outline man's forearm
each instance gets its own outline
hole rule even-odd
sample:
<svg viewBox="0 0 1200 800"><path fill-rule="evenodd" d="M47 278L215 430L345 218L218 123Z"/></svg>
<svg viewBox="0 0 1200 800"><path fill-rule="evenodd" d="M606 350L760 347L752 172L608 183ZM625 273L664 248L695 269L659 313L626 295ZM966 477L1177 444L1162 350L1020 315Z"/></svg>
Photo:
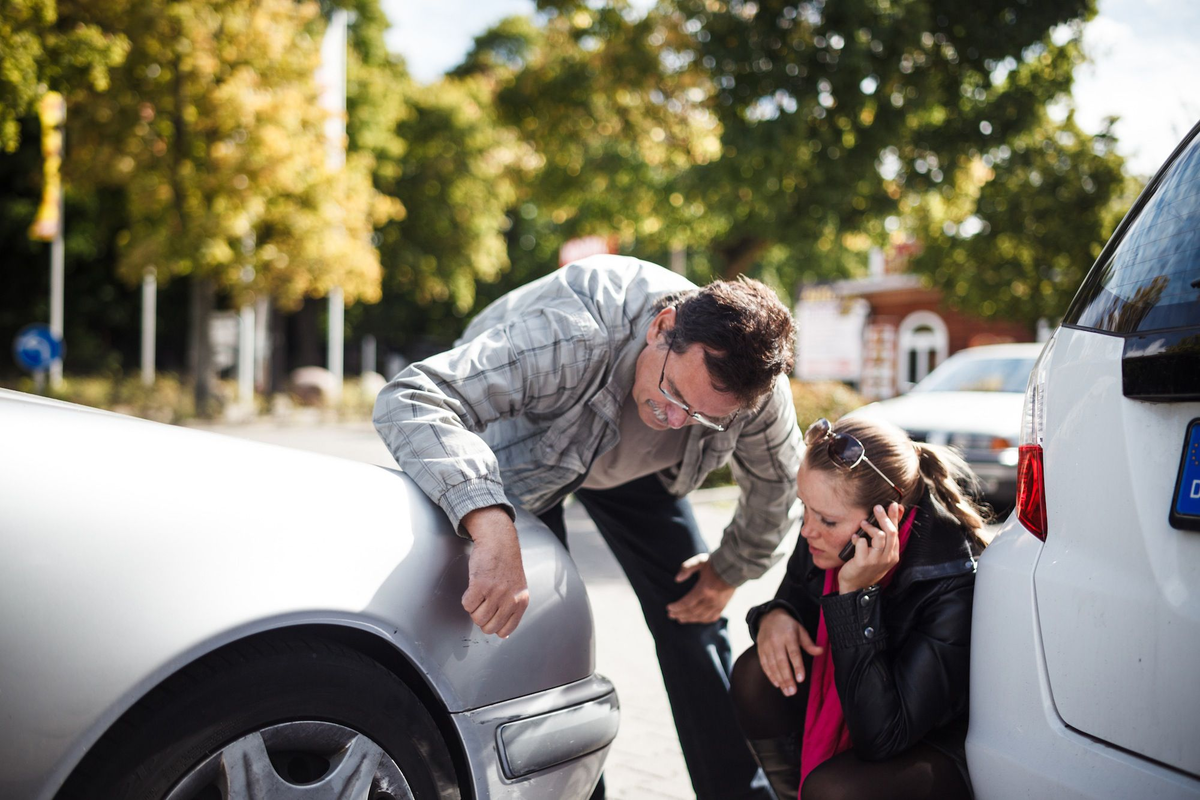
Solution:
<svg viewBox="0 0 1200 800"><path fill-rule="evenodd" d="M472 420L464 406L441 391L435 378L440 372L431 364L423 363L411 366L393 379L378 396L374 412L374 427L399 465L417 484L425 494L442 508L460 535L466 535L461 526L462 517L474 509L508 503L500 477L497 459L482 438L467 426Z"/></svg>
<svg viewBox="0 0 1200 800"><path fill-rule="evenodd" d="M472 541L483 541L492 537L503 536L509 536L516 537L516 530L513 518L505 506L494 505L472 510L462 517L462 527Z"/></svg>

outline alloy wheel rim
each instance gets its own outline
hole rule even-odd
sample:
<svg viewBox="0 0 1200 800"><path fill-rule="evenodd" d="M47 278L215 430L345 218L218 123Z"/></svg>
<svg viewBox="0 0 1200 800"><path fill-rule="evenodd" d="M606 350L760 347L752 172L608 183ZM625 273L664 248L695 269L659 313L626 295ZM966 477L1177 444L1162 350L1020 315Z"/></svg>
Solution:
<svg viewBox="0 0 1200 800"><path fill-rule="evenodd" d="M341 725L323 721L296 721L271 726L251 732L222 747L188 771L163 800L316 800L415 800L410 787L395 761L370 737Z"/></svg>

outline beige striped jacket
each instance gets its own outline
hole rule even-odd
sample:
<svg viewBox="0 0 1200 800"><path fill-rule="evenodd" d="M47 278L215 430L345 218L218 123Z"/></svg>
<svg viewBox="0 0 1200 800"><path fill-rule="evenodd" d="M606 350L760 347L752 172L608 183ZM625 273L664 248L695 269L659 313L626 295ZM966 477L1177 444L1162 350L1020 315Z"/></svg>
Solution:
<svg viewBox="0 0 1200 800"><path fill-rule="evenodd" d="M411 365L395 376L376 399L374 426L402 469L442 508L462 535L461 518L474 509L498 504L511 512L514 502L536 514L553 506L581 484L595 458L617 444L619 412L634 382L635 369L659 297L696 288L683 277L648 262L620 256L594 256L565 267L508 294L486 308L474 319L454 348ZM741 491L736 511L711 559L717 574L734 586L758 576L773 563L775 548L799 516L794 484L802 446L787 380L779 379L770 397L755 412L740 414L726 432L690 425L682 463L657 474L669 492L682 497L699 486L710 471L728 462Z"/></svg>

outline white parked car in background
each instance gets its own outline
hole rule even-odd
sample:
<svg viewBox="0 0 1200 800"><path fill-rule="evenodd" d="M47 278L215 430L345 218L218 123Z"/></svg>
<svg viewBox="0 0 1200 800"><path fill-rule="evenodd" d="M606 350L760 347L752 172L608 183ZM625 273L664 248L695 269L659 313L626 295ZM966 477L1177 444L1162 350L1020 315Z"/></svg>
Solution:
<svg viewBox="0 0 1200 800"><path fill-rule="evenodd" d="M959 450L980 480L985 499L1000 509L1010 509L1015 499L1021 408L1030 371L1043 346L1037 342L980 346L964 349L949 357L905 395L870 404L854 411L852 415L883 419L901 427L916 441L953 446Z"/></svg>
<svg viewBox="0 0 1200 800"><path fill-rule="evenodd" d="M1017 508L981 558L975 592L971 673L971 719L966 754L978 798L1200 798L1200 475L1200 125L1196 126L1144 191L1097 260L1030 377L1023 414Z"/></svg>

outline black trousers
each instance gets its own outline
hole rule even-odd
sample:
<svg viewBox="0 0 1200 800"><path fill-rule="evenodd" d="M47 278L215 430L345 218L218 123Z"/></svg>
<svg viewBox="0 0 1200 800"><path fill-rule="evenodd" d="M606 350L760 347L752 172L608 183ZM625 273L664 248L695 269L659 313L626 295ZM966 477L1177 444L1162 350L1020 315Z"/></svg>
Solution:
<svg viewBox="0 0 1200 800"><path fill-rule="evenodd" d="M834 756L814 768L804 782L800 795L801 800L971 800L972 792L966 774L951 756L923 740L885 761L865 761L851 749ZM787 697L772 685L762 670L756 645L738 657L733 673L732 691L736 713L747 737L754 741L791 737L795 759L795 782L799 784L799 760L810 681L802 681L795 696ZM812 675L812 658L804 655L805 675Z"/></svg>
<svg viewBox="0 0 1200 800"><path fill-rule="evenodd" d="M706 550L688 500L671 496L653 475L607 490L580 489L575 493L619 562L634 589L653 639L681 746L698 800L770 800L772 795L737 725L729 692L729 676L733 667L726 619L709 624L680 624L668 618L665 606L688 593L696 579L677 584L674 579L683 561ZM566 531L561 504L540 515L545 523L566 544ZM603 797L602 785L596 797Z"/></svg>

